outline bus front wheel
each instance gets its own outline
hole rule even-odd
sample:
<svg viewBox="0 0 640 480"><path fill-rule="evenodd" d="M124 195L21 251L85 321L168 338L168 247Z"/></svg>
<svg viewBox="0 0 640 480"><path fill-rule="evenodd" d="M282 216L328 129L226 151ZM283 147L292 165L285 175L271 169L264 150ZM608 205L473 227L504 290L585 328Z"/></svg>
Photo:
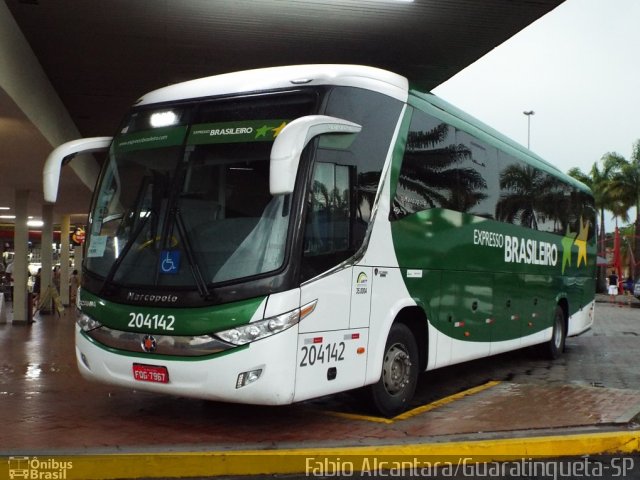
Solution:
<svg viewBox="0 0 640 480"><path fill-rule="evenodd" d="M415 391L418 378L419 360L417 344L414 335L408 327L401 323L395 323L391 328L386 342L381 375L379 381L370 387L370 397L374 408L382 415L386 417L392 417L406 410L409 405Z"/></svg>

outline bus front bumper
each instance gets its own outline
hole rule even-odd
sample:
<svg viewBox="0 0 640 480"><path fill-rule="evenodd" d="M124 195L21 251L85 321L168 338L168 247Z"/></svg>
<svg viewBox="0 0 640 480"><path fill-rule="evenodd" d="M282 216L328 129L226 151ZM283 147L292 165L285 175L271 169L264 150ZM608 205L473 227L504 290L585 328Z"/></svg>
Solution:
<svg viewBox="0 0 640 480"><path fill-rule="evenodd" d="M216 355L204 357L186 357L164 356L151 354L126 352L108 348L90 339L76 326L75 338L77 363L81 374L86 379L140 390L219 401L271 405L279 405L292 403L294 396L296 366L297 326L245 346L232 349ZM153 372L164 372L159 375Z"/></svg>

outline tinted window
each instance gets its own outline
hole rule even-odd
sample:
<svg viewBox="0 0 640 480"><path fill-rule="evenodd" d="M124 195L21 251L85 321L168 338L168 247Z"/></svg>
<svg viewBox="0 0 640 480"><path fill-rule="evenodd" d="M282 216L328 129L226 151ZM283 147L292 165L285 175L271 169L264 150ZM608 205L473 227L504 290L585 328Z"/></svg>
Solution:
<svg viewBox="0 0 640 480"><path fill-rule="evenodd" d="M309 211L307 215L307 226L305 230L305 255L312 256L344 252L350 249L350 226L351 207L350 170L355 167L318 162L315 166L311 189Z"/></svg>
<svg viewBox="0 0 640 480"><path fill-rule="evenodd" d="M594 202L592 197L586 193L576 189L572 189L570 196L569 216L568 220L569 224L569 233L584 234L587 240L594 240L596 232L596 211ZM565 234L564 230L560 233Z"/></svg>
<svg viewBox="0 0 640 480"><path fill-rule="evenodd" d="M458 207L460 211L487 218L493 218L497 201L498 184L497 179L497 152L495 148L485 144L479 140L463 131L456 130L456 143L461 150L462 146L467 149L469 155L464 155L461 160L458 176Z"/></svg>
<svg viewBox="0 0 640 480"><path fill-rule="evenodd" d="M595 210L592 197L563 182L555 176L521 161L506 153L502 152L471 135L416 109L413 114L395 196L393 200L391 220L398 219L410 214L432 208L446 208L545 232L565 235L568 227L570 233L584 232L588 223L589 239L595 234Z"/></svg>
<svg viewBox="0 0 640 480"><path fill-rule="evenodd" d="M383 169L402 107L402 102L367 90L343 87L336 87L329 91L325 100L324 114L355 122L363 127L360 133L353 135L324 135L318 138L308 198L303 267L303 278L310 278L338 264L353 255L362 245L371 216Z"/></svg>
<svg viewBox="0 0 640 480"><path fill-rule="evenodd" d="M361 89L342 87L336 87L328 94L325 114L355 122L363 127L361 132L355 136L353 143L346 149L319 146L318 161L327 161L339 164L356 166L356 201L358 218L367 225L370 220L370 216L378 188L385 161L390 148L391 140L397 124L403 103L384 95Z"/></svg>
<svg viewBox="0 0 640 480"><path fill-rule="evenodd" d="M537 229L537 220L535 212L535 207L537 200L536 184L540 182L540 176L541 172L528 165L523 164L504 152L499 152L499 163L500 171L499 175L500 197L496 209L496 218L504 222L512 223L520 226Z"/></svg>
<svg viewBox="0 0 640 480"><path fill-rule="evenodd" d="M202 289L202 285L236 280L278 270L284 265L291 202L284 195L271 196L269 188L270 151L277 133L291 120L317 111L318 95L311 91L227 99L134 111L112 144L94 203L89 236L89 249L85 265L91 272L116 283L132 286L165 286L169 288ZM154 119L176 119L180 125L154 127ZM188 119L194 123L182 125Z"/></svg>
<svg viewBox="0 0 640 480"><path fill-rule="evenodd" d="M545 232L562 235L586 231L588 224L588 239L592 238L595 231L595 210L593 199L590 195L564 183L553 175L528 165L500 152L500 199L496 208L496 216L499 220Z"/></svg>
<svg viewBox="0 0 640 480"><path fill-rule="evenodd" d="M456 132L453 127L416 109L413 114L395 196L392 208L392 219L398 219L413 213L432 208L443 208L461 211L482 211L484 215L491 215L491 210L483 202L489 199L487 191L487 182L484 177L491 169L489 165L489 153L479 142L475 142L475 146L471 144L472 137L461 132Z"/></svg>

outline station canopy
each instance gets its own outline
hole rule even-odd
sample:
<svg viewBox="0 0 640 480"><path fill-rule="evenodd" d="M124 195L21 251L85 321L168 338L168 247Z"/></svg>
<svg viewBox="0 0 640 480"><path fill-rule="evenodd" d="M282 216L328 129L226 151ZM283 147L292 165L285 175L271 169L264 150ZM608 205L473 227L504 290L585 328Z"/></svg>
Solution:
<svg viewBox="0 0 640 480"><path fill-rule="evenodd" d="M0 206L13 204L14 188L30 190L29 214L40 217L42 199L41 170L45 157L56 145L70 139L75 128L79 137L112 135L129 106L144 93L163 86L195 78L244 69L303 63L348 63L375 66L402 74L424 90L434 88L560 4L561 0L206 0L107 0L95 1L59 0L4 0L0 14L13 18L27 45L21 57L33 56L41 68L43 81L49 82L68 116L57 114L43 126L40 113L32 114L33 102L46 101L32 91L19 95L24 73L0 76L0 151L4 152L0 180ZM86 212L91 191L70 169L64 169L56 214ZM10 39L11 45L0 45L0 53L15 51L16 42ZM56 135L46 132L66 123L72 126Z"/></svg>

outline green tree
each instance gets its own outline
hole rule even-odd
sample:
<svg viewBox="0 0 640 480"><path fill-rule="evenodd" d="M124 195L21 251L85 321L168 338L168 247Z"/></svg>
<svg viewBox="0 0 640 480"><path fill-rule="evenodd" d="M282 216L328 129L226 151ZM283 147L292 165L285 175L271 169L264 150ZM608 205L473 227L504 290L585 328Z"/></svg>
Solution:
<svg viewBox="0 0 640 480"><path fill-rule="evenodd" d="M466 145L449 143L446 141L449 130L448 124L443 123L428 131L415 131L409 132L402 170L400 174L399 181L402 187L420 199L426 208L446 208L466 212L487 197L486 192L487 185L480 173L470 166L472 161L472 152Z"/></svg>
<svg viewBox="0 0 640 480"><path fill-rule="evenodd" d="M611 180L608 189L609 194L618 207L619 211L623 210L627 211L632 208L635 208L635 232L633 244L633 251L636 258L640 252L640 141L636 141L634 145L631 158L627 161L622 155L615 153L607 153L603 158L603 162L611 162L614 168ZM635 278L635 271L632 272Z"/></svg>
<svg viewBox="0 0 640 480"><path fill-rule="evenodd" d="M618 160L604 156L601 160L602 166L595 162L587 175L578 168L573 168L568 171L569 175L587 185L592 191L594 198L595 206L598 211L599 216L598 253L604 257L606 233L605 230L605 210L611 211L616 216L626 216L626 209L622 208L621 204L612 194L610 190L611 183L614 173L618 167ZM604 292L606 288L606 265L602 265L598 270L597 284L599 292Z"/></svg>
<svg viewBox="0 0 640 480"><path fill-rule="evenodd" d="M550 220L555 222L559 220L557 216L559 210L555 205L562 200L562 194L561 185L556 178L542 171L526 165L512 164L505 168L500 174L500 181L501 195L496 207L496 215L499 220L517 224L537 230L541 221Z"/></svg>

